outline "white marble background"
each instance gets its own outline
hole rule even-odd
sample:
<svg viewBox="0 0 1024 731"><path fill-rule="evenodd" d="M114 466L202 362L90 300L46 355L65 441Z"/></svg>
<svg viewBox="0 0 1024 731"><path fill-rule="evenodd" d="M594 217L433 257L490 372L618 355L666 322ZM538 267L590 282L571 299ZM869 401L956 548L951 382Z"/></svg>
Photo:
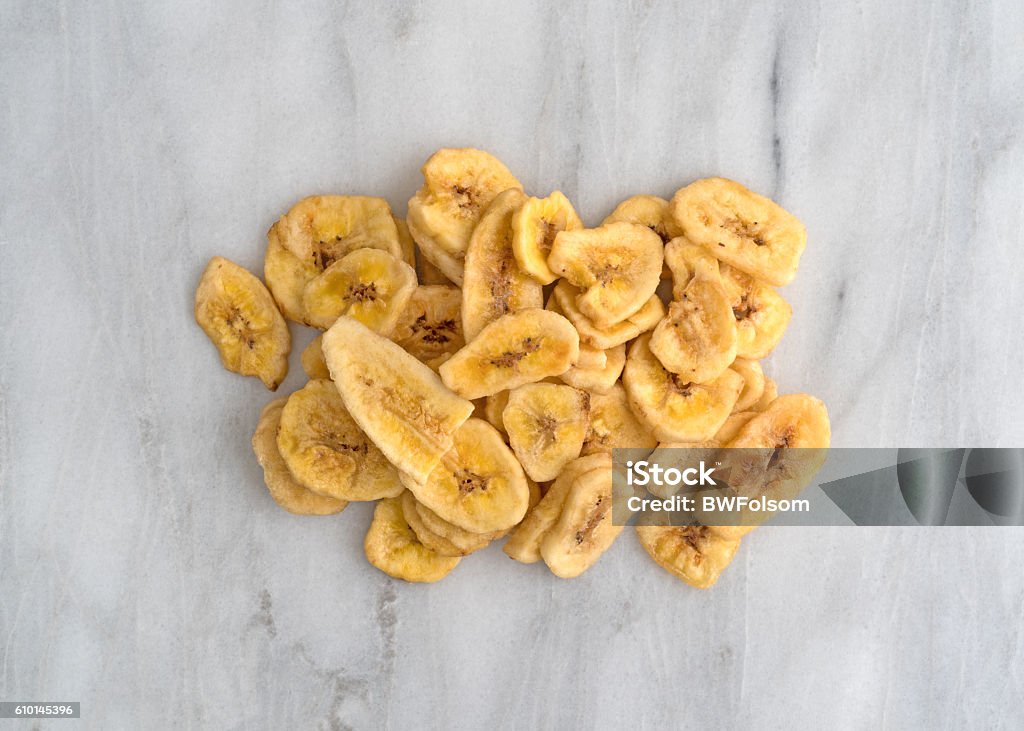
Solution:
<svg viewBox="0 0 1024 731"><path fill-rule="evenodd" d="M474 145L497 153L533 192L562 188L592 224L628 194L670 192L699 175L728 175L777 198L806 221L810 240L797 281L785 291L797 314L768 368L785 391L808 390L828 402L838 446L1022 445L1024 265L1024 11L1020 2L682 3L652 2L368 3L45 2L4 0L0 13L0 700L81 700L83 720L39 725L56 728L510 728L515 727L1020 728L1024 721L1024 531L1017 529L776 529L753 534L715 590L693 591L652 565L629 534L590 573L571 583L509 561L495 547L466 561L443 583L430 587L396 584L366 564L360 548L369 512L359 505L332 519L298 519L273 507L248 443L266 392L257 381L228 374L190 315L194 285L208 257L221 253L259 272L266 228L295 199L317 191L384 194L400 212L418 184L418 166L438 146ZM296 352L284 393L303 381Z"/></svg>

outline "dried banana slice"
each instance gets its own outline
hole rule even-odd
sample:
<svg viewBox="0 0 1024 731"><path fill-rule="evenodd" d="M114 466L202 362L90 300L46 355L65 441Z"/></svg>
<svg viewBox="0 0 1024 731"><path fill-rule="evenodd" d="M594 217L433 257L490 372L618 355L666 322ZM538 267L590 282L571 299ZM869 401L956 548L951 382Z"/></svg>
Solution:
<svg viewBox="0 0 1024 731"><path fill-rule="evenodd" d="M585 390L593 394L603 394L608 392L618 380L622 372L626 358L625 344L621 344L602 352L605 356L605 366L597 368L586 368L578 364L562 374L559 378L567 384L576 388ZM581 354L584 347L581 342Z"/></svg>
<svg viewBox="0 0 1024 731"><path fill-rule="evenodd" d="M415 289L392 331L391 339L412 355L435 370L465 344L462 328L461 307L462 295L458 288L450 285L421 285Z"/></svg>
<svg viewBox="0 0 1024 731"><path fill-rule="evenodd" d="M588 344L580 342L579 355L575 368L594 370L602 369L607 365L608 357L604 349L600 349Z"/></svg>
<svg viewBox="0 0 1024 731"><path fill-rule="evenodd" d="M668 201L659 197L651 195L637 195L622 201L609 216L602 221L602 225L613 223L624 222L645 226L657 234L663 243L667 243L682 233L672 217Z"/></svg>
<svg viewBox="0 0 1024 731"><path fill-rule="evenodd" d="M415 535L418 541L431 551L441 556L460 557L466 554L461 551L452 543L443 537L430 531L420 517L416 509L417 500L408 489L401 495L401 505L404 520Z"/></svg>
<svg viewBox="0 0 1024 731"><path fill-rule="evenodd" d="M651 430L660 441L675 442L702 442L712 438L728 417L743 386L743 377L728 368L717 379L705 384L691 383L665 369L651 351L649 345L650 335L643 335L634 342L629 352L623 374L623 380L633 411Z"/></svg>
<svg viewBox="0 0 1024 731"><path fill-rule="evenodd" d="M623 526L614 525L612 519L612 470L605 466L585 472L574 480L565 499L560 516L541 541L540 548L541 556L552 572L561 578L572 578L580 575L594 564L622 532Z"/></svg>
<svg viewBox="0 0 1024 731"><path fill-rule="evenodd" d="M654 448L657 444L657 440L650 431L633 413L630 407L626 391L621 384L616 383L606 394L591 393L589 430L581 451L585 455L605 452L609 453L616 448Z"/></svg>
<svg viewBox="0 0 1024 731"><path fill-rule="evenodd" d="M415 495L417 500L447 521L469 532L486 533L508 529L522 520L528 506L529 490L523 470L499 432L483 420L471 418L459 428L454 437L454 444L424 481L418 482L407 474L402 474L402 481Z"/></svg>
<svg viewBox="0 0 1024 731"><path fill-rule="evenodd" d="M291 340L287 324L270 294L260 280L242 267L222 257L212 257L201 278L195 294L194 315L196 321L217 348L224 368L242 375L258 377L269 390L275 390L287 374Z"/></svg>
<svg viewBox="0 0 1024 731"><path fill-rule="evenodd" d="M768 409L770 405L778 396L778 388L777 384L773 379L766 377L765 382L764 389L760 398L757 403L752 406L751 410L755 412L762 412Z"/></svg>
<svg viewBox="0 0 1024 731"><path fill-rule="evenodd" d="M711 587L732 560L740 544L740 540L721 537L705 526L670 527L666 526L636 526L637 535L643 548L658 565L695 588L704 589Z"/></svg>
<svg viewBox="0 0 1024 731"><path fill-rule="evenodd" d="M507 431L504 425L503 418L503 413L509 399L510 391L506 390L502 390L495 394L487 396L485 400L484 417L488 422L503 434L507 435Z"/></svg>
<svg viewBox="0 0 1024 731"><path fill-rule="evenodd" d="M542 284L550 284L558 277L549 267L547 261L555 238L559 232L580 230L584 226L569 200L559 191L555 191L546 198L529 198L512 219L513 235L512 244L519 267L536 281Z"/></svg>
<svg viewBox="0 0 1024 731"><path fill-rule="evenodd" d="M625 320L639 311L656 291L659 282L663 263L663 245L659 237L644 226L626 223L613 223L599 228L560 232L553 243L548 261L552 271L583 290L576 298L577 308L599 328L607 328Z"/></svg>
<svg viewBox="0 0 1024 731"><path fill-rule="evenodd" d="M774 399L769 407L746 424L729 444L730 448L753 448L766 449L797 448L823 450L830 446L830 423L826 407L818 398L804 394L788 394Z"/></svg>
<svg viewBox="0 0 1024 731"><path fill-rule="evenodd" d="M417 286L415 271L406 263L386 252L374 249L359 249L348 254L333 263L305 287L303 301L308 323L315 327L327 329L343 314L352 317L376 332L387 336L392 331Z"/></svg>
<svg viewBox="0 0 1024 731"><path fill-rule="evenodd" d="M523 520L511 532L503 548L504 553L515 560L525 564L541 561L540 544L544 536L557 521L561 513L566 497L576 478L585 473L598 468L606 469L610 472L613 463L610 454L595 454L577 459L567 465L557 479L552 483L536 505L531 508Z"/></svg>
<svg viewBox="0 0 1024 731"><path fill-rule="evenodd" d="M269 403L262 410L258 424L252 439L252 447L259 463L263 470L265 483L271 496L278 505L289 512L301 515L327 515L339 513L347 507L347 502L315 493L299 484L289 471L277 446L277 434L286 398L280 398Z"/></svg>
<svg viewBox="0 0 1024 731"><path fill-rule="evenodd" d="M468 149L441 149L428 159L422 169L425 185L409 200L407 221L410 231L420 248L422 254L452 281L461 286L463 279L463 262L472 232L483 212L498 194L510 188L522 188L521 184L497 158L483 151Z"/></svg>
<svg viewBox="0 0 1024 731"><path fill-rule="evenodd" d="M330 379L330 373L323 355L322 348L322 332L302 351L300 360L304 371L310 379Z"/></svg>
<svg viewBox="0 0 1024 731"><path fill-rule="evenodd" d="M512 218L526 200L525 194L516 187L499 194L486 210L472 233L466 253L462 294L462 318L464 335L469 342L488 324L506 314L528 308L543 307L543 287L518 268L512 248Z"/></svg>
<svg viewBox="0 0 1024 731"><path fill-rule="evenodd" d="M678 238L669 243L665 250L666 261L673 274L675 300L669 307L667 316L660 322L651 335L650 348L665 368L689 382L704 383L715 379L735 360L737 345L737 328L729 300L722 285L717 261L702 248Z"/></svg>
<svg viewBox="0 0 1024 731"><path fill-rule="evenodd" d="M400 259L415 270L417 268L416 259L416 250L415 243L412 237L405 220L395 217L394 221L402 254Z"/></svg>
<svg viewBox="0 0 1024 731"><path fill-rule="evenodd" d="M393 342L375 333L351 317L342 317L324 334L323 351L333 379L346 407L358 425L396 468L423 482L452 445L454 433L473 412L473 404L448 390L432 370Z"/></svg>
<svg viewBox="0 0 1024 731"><path fill-rule="evenodd" d="M303 304L303 296L305 285L320 273L316 266L311 262L302 261L281 244L279 232L281 228L280 222L276 222L268 232L268 245L264 262L264 278L271 293L286 318L301 324L308 324Z"/></svg>
<svg viewBox="0 0 1024 731"><path fill-rule="evenodd" d="M493 541L503 536L505 532L475 533L467 531L443 519L416 499L412 492L407 490L403 499L403 506L410 524L419 536L421 529L427 537L423 542L434 550L443 555L465 556L486 547ZM413 508L414 516L409 516L410 508ZM440 547L434 549L431 542Z"/></svg>
<svg viewBox="0 0 1024 731"><path fill-rule="evenodd" d="M364 552L370 564L392 577L410 582L432 583L441 580L460 562L459 558L438 555L421 543L404 518L401 497L395 497L379 501L375 509L372 522L364 540Z"/></svg>
<svg viewBox="0 0 1024 731"><path fill-rule="evenodd" d="M723 286L729 299L737 325L737 356L754 359L764 358L774 349L787 328L792 316L792 309L788 302L773 288L734 268L722 263L720 267Z"/></svg>
<svg viewBox="0 0 1024 731"><path fill-rule="evenodd" d="M276 224L280 243L301 261L312 265L320 272L353 251L365 248L384 250L400 260L403 256L397 228L388 203L383 198L363 196L325 195L307 197L293 206Z"/></svg>
<svg viewBox="0 0 1024 731"><path fill-rule="evenodd" d="M752 192L736 182L721 178L709 178L697 181L677 191L670 204L673 218L688 240L709 249L714 256L750 275L777 286L788 284L795 277L800 257L806 245L806 229L797 218L769 199Z"/></svg>
<svg viewBox="0 0 1024 731"><path fill-rule="evenodd" d="M576 300L579 290L564 280L556 284L546 309L562 314L569 319L577 330L581 340L594 347L606 350L627 342L641 334L652 329L662 320L666 313L665 307L658 295L652 295L640 310L625 320L607 328L599 328L577 308Z"/></svg>
<svg viewBox="0 0 1024 731"><path fill-rule="evenodd" d="M712 440L716 445L724 445L729 443L737 436L739 432L758 412L752 411L739 411L731 414L723 425L714 436Z"/></svg>
<svg viewBox="0 0 1024 731"><path fill-rule="evenodd" d="M452 281L447 277L434 265L422 255L422 251L417 249L417 266L418 280L421 285L453 285Z"/></svg>
<svg viewBox="0 0 1024 731"><path fill-rule="evenodd" d="M564 385L545 383L535 383L521 386L511 391L503 415L503 423L507 431L511 447L529 477L537 481L554 480L567 464L578 457L588 430L590 396L586 392Z"/></svg>
<svg viewBox="0 0 1024 731"><path fill-rule="evenodd" d="M528 309L506 315L487 325L476 337L441 366L439 372L445 384L464 398L475 399L563 373L578 360L579 338L576 330L565 317L543 309Z"/></svg>
<svg viewBox="0 0 1024 731"><path fill-rule="evenodd" d="M744 385L733 408L733 412L744 412L752 409L760 400L765 389L765 376L760 363L756 360L741 358L736 358L730 367L744 378Z"/></svg>
<svg viewBox="0 0 1024 731"><path fill-rule="evenodd" d="M398 495L402 491L397 472L361 430L346 409L333 383L328 380L313 380L291 395L283 408L277 436L277 447L290 472L301 485L319 494L346 501L363 501Z"/></svg>

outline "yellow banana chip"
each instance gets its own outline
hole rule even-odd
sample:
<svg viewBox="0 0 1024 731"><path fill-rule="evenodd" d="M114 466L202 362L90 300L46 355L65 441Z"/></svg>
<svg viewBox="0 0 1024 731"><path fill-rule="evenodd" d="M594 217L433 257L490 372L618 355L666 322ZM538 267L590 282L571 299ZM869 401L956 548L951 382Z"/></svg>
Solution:
<svg viewBox="0 0 1024 731"><path fill-rule="evenodd" d="M549 267L547 261L556 235L562 231L575 231L583 228L583 224L570 202L560 191L555 191L546 198L530 198L519 209L512 219L513 234L512 243L515 258L521 270L541 284L550 284L558 277Z"/></svg>
<svg viewBox="0 0 1024 731"><path fill-rule="evenodd" d="M567 464L578 457L588 430L590 396L586 392L564 385L545 383L535 383L521 386L511 391L503 414L502 421L508 433L510 445L529 477L541 482L555 479Z"/></svg>
<svg viewBox="0 0 1024 731"><path fill-rule="evenodd" d="M721 537L705 526L672 527L668 526L637 526L636 531L642 547L658 565L695 588L706 589L714 584L721 573L732 560L740 544L740 540Z"/></svg>
<svg viewBox="0 0 1024 731"><path fill-rule="evenodd" d="M348 315L381 335L390 335L417 286L415 271L408 265L386 252L374 249L358 249L336 261L306 285L303 296L303 304L309 324L324 329L328 328L342 315Z"/></svg>
<svg viewBox="0 0 1024 731"><path fill-rule="evenodd" d="M411 582L430 583L442 580L461 560L457 557L440 556L422 544L404 518L401 497L383 499L377 503L371 524L364 541L364 551L369 563L391 577Z"/></svg>

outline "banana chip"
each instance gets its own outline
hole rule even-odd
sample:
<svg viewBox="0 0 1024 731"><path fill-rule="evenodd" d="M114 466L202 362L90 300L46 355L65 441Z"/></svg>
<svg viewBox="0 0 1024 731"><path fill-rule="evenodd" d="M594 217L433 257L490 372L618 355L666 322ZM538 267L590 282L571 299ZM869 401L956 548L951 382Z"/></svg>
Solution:
<svg viewBox="0 0 1024 731"><path fill-rule="evenodd" d="M731 414L720 429L716 433L711 441L717 445L725 445L732 441L737 436L739 432L758 412L754 411L738 411Z"/></svg>
<svg viewBox="0 0 1024 731"><path fill-rule="evenodd" d="M437 267L449 279L460 286L463 282L463 265L471 234L484 211L498 194L510 188L522 188L521 184L499 160L486 152L474 149L442 149L430 157L422 168L424 186L409 200L407 224L424 257Z"/></svg>
<svg viewBox="0 0 1024 731"><path fill-rule="evenodd" d="M504 553L515 560L527 564L541 561L540 544L542 539L557 521L561 513L566 497L576 478L585 473L598 468L604 468L610 471L612 463L610 454L597 454L577 459L567 465L557 479L552 483L536 505L530 509L526 516L512 531L503 549Z"/></svg>
<svg viewBox="0 0 1024 731"><path fill-rule="evenodd" d="M442 556L432 551L420 542L415 533L405 520L400 496L381 500L376 506L371 524L364 541L364 551L369 563L391 577L411 582L431 583L441 580L459 563L460 558Z"/></svg>
<svg viewBox="0 0 1024 731"><path fill-rule="evenodd" d="M602 352L605 356L605 365L597 368L586 368L580 365L574 366L558 377L565 383L576 388L585 390L593 394L604 394L610 391L617 382L622 372L626 358L626 352L624 343ZM581 343L581 354L583 348Z"/></svg>
<svg viewBox="0 0 1024 731"><path fill-rule="evenodd" d="M769 354L781 339L791 319L792 309L788 302L773 288L723 263L720 267L723 286L725 290L737 324L737 355L748 359L761 359Z"/></svg>
<svg viewBox="0 0 1024 731"><path fill-rule="evenodd" d="M611 214L602 221L602 226L611 223L625 222L644 226L655 232L665 244L682 233L672 217L669 202L659 197L648 195L637 195L625 200L618 205Z"/></svg>
<svg viewBox="0 0 1024 731"><path fill-rule="evenodd" d="M465 556L480 550L502 536L504 532L495 532L480 534L467 531L446 521L417 500L411 491L407 490L403 495L403 511L409 524L423 543L440 555L455 556Z"/></svg>
<svg viewBox="0 0 1024 731"><path fill-rule="evenodd" d="M291 339L287 324L270 294L260 280L242 267L222 257L213 257L207 265L195 293L194 312L195 320L218 349L223 368L242 375L257 377L273 392L287 375Z"/></svg>
<svg viewBox="0 0 1024 731"><path fill-rule="evenodd" d="M612 469L606 465L583 473L574 480L565 499L560 516L541 541L540 548L541 555L551 571L560 578L572 578L581 574L593 565L622 532L623 526L614 525L612 519Z"/></svg>
<svg viewBox="0 0 1024 731"><path fill-rule="evenodd" d="M330 373L323 355L322 346L322 333L315 338L309 344L302 352L300 358L303 369L310 379L330 379Z"/></svg>
<svg viewBox="0 0 1024 731"><path fill-rule="evenodd" d="M762 412L768 409L770 405L778 396L778 387L776 382L772 379L766 377L763 391L761 396L757 403L750 407L753 412Z"/></svg>
<svg viewBox="0 0 1024 731"><path fill-rule="evenodd" d="M737 357L730 367L744 379L744 385L733 408L733 412L743 412L751 410L758 404L764 392L766 383L763 369L758 361Z"/></svg>
<svg viewBox="0 0 1024 731"><path fill-rule="evenodd" d="M464 335L469 342L488 324L506 314L529 308L543 307L542 287L518 267L512 248L512 219L527 199L525 194L516 187L499 194L486 210L472 233L466 254L462 292L462 318Z"/></svg>
<svg viewBox="0 0 1024 731"><path fill-rule="evenodd" d="M448 390L432 370L393 342L375 333L351 317L342 317L324 334L323 351L334 382L348 411L357 424L398 469L423 482L452 445L454 433L473 412L473 404Z"/></svg>
<svg viewBox="0 0 1024 731"><path fill-rule="evenodd" d="M654 448L657 444L657 440L650 431L632 412L626 392L621 384L617 383L605 394L591 393L589 428L581 452L584 455L606 452L610 453L614 448L635 448L639 449Z"/></svg>
<svg viewBox="0 0 1024 731"><path fill-rule="evenodd" d="M265 483L271 496L278 505L289 512L300 515L327 515L339 513L347 507L347 502L315 493L299 484L289 471L277 446L277 434L286 398L281 398L273 401L265 406L261 413L258 425L252 438L252 446L258 462L263 469Z"/></svg>
<svg viewBox="0 0 1024 731"><path fill-rule="evenodd" d="M345 408L333 383L328 380L313 380L290 396L283 408L277 435L277 447L290 472L301 485L319 494L345 501L366 501L400 494L402 489L397 472L361 430Z"/></svg>
<svg viewBox="0 0 1024 731"><path fill-rule="evenodd" d="M732 448L765 449L797 448L823 450L829 447L831 434L828 414L825 405L818 399L805 394L788 394L774 399L769 407L746 424L728 445Z"/></svg>
<svg viewBox="0 0 1024 731"><path fill-rule="evenodd" d="M412 293L391 334L391 339L416 358L436 371L439 366L465 344L462 327L461 308L462 295L458 288L450 285L420 285Z"/></svg>
<svg viewBox="0 0 1024 731"><path fill-rule="evenodd" d="M404 219L400 219L396 217L394 221L402 254L401 260L415 270L417 269L416 254L416 250L415 243Z"/></svg>
<svg viewBox="0 0 1024 731"><path fill-rule="evenodd" d="M507 431L504 425L503 418L503 413L509 399L510 391L506 390L502 390L495 394L487 396L485 400L484 417L488 422L503 434L507 435Z"/></svg>
<svg viewBox="0 0 1024 731"><path fill-rule="evenodd" d="M445 384L466 399L475 399L562 374L578 360L579 337L571 323L561 315L540 309L528 309L503 316L487 325L474 339L439 367L439 372Z"/></svg>
<svg viewBox="0 0 1024 731"><path fill-rule="evenodd" d="M665 369L649 348L650 335L644 335L637 339L631 347L623 373L623 380L633 412L647 425L658 440L670 442L702 442L712 438L730 414L743 385L743 377L728 368L715 380L705 384L691 383Z"/></svg>
<svg viewBox="0 0 1024 731"><path fill-rule="evenodd" d="M709 178L697 181L677 191L670 204L674 220L689 241L705 247L717 258L750 275L776 286L787 285L796 274L800 257L806 245L806 230L800 221L771 200L750 191L738 183L722 178Z"/></svg>
<svg viewBox="0 0 1024 731"><path fill-rule="evenodd" d="M659 282L663 264L663 245L659 237L646 227L628 223L613 223L599 228L560 232L555 238L548 261L551 270L582 290L575 299L578 310L599 328L607 328L623 321L637 313L654 294Z"/></svg>
<svg viewBox="0 0 1024 731"><path fill-rule="evenodd" d="M528 506L529 490L523 470L499 432L483 420L470 418L455 433L453 445L423 482L418 482L409 475L402 475L403 484L414 493L417 500L445 520L469 532L486 533L505 530L515 525L523 518Z"/></svg>
<svg viewBox="0 0 1024 731"><path fill-rule="evenodd" d="M607 328L599 328L577 308L576 300L579 290L564 280L557 284L547 305L548 310L561 314L569 320L576 329L582 342L597 348L606 350L625 343L652 329L662 320L666 313L665 307L658 295L652 295L641 309L625 320Z"/></svg>
<svg viewBox="0 0 1024 731"><path fill-rule="evenodd" d="M590 395L569 386L546 383L535 383L521 386L511 391L504 411L502 420L508 434L511 447L529 478L538 481L554 480L567 464L578 457L588 430Z"/></svg>
<svg viewBox="0 0 1024 731"><path fill-rule="evenodd" d="M740 540L721 537L705 526L670 527L666 526L637 526L636 531L642 547L658 565L695 588L704 589L711 587L732 560L740 544Z"/></svg>
<svg viewBox="0 0 1024 731"><path fill-rule="evenodd" d="M303 295L306 284L320 273L314 263L302 261L280 243L280 234L281 224L277 221L268 232L268 245L264 262L264 278L271 293L286 318L301 324L308 324L303 304Z"/></svg>
<svg viewBox="0 0 1024 731"><path fill-rule="evenodd" d="M334 262L306 285L303 296L303 305L309 325L324 329L328 328L342 315L348 315L380 334L387 335L391 333L417 286L416 274L412 267L387 252L374 249L359 249Z"/></svg>
<svg viewBox="0 0 1024 731"><path fill-rule="evenodd" d="M512 243L515 257L521 269L538 282L542 284L550 284L558 277L548 266L548 258L555 238L559 232L580 230L584 225L569 201L560 191L555 191L546 198L529 198L512 219L513 234Z"/></svg>

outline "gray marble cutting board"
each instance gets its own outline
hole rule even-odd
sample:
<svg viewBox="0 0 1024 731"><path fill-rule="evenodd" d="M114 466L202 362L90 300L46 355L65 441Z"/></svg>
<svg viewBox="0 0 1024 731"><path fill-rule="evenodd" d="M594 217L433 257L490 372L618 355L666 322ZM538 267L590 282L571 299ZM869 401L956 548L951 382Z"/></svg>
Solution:
<svg viewBox="0 0 1024 731"><path fill-rule="evenodd" d="M806 221L810 239L797 281L785 290L796 316L767 368L785 391L806 390L828 402L837 446L1022 445L1024 262L1024 6L1013 1L969 3L541 3L506 3L147 3L4 2L0 15L0 700L81 700L84 728L510 728L515 727L1018 728L1024 725L1024 531L1017 529L781 529L756 532L713 591L693 591L650 563L629 534L591 572L571 583L511 562L496 547L465 561L444 583L428 587L395 583L366 564L360 548L370 511L358 505L333 518L299 519L274 508L248 443L266 392L258 382L227 373L191 316L193 288L208 257L219 253L259 272L267 226L302 195L321 192L379 193L402 213L424 159L437 147L472 145L497 153L533 192L563 189L588 223L597 223L621 198L643 192L665 195L700 175L724 174L776 198ZM303 381L297 354L313 334L298 328L287 393Z"/></svg>

